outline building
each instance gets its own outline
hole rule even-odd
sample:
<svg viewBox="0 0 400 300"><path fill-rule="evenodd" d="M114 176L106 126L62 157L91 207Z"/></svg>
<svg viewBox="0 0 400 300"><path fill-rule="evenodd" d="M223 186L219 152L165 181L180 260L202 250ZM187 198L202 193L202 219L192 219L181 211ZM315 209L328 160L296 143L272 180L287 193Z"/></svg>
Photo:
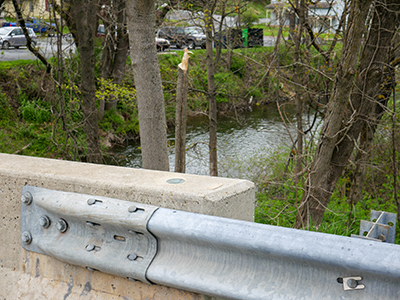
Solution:
<svg viewBox="0 0 400 300"><path fill-rule="evenodd" d="M21 6L21 10L24 17L37 17L41 19L53 19L53 14L51 0L21 0L17 2L19 2ZM15 18L15 10L11 0L6 0L3 4L0 10L1 11L0 16L7 17ZM59 0L55 1L59 4Z"/></svg>
<svg viewBox="0 0 400 300"><path fill-rule="evenodd" d="M316 1L309 5L308 6L308 20L312 27L314 32L326 32L335 30L338 26L341 16L343 12L344 4L342 0L338 0L334 1ZM293 11L291 4L288 0L271 0L271 4L266 6L266 23L273 26L279 26L280 22L287 27L289 24L289 16ZM295 23L299 23L297 19Z"/></svg>

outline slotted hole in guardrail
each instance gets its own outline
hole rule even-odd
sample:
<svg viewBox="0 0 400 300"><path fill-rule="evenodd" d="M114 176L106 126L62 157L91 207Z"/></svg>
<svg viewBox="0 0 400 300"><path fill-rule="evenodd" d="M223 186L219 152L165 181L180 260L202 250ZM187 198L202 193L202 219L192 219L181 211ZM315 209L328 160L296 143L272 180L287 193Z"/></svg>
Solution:
<svg viewBox="0 0 400 300"><path fill-rule="evenodd" d="M126 238L122 236L116 235L114 235L114 239L120 241L124 241L122 242L126 241Z"/></svg>

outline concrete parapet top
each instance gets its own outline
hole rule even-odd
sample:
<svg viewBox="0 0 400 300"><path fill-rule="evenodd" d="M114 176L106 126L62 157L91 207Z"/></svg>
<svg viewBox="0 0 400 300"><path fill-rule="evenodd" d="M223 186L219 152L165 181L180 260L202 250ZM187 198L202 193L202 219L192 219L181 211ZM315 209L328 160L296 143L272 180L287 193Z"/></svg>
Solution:
<svg viewBox="0 0 400 300"><path fill-rule="evenodd" d="M193 175L180 173L156 171L151 170L84 163L50 159L33 157L4 154L0 154L0 172L20 177L33 178L45 178L83 185L102 184L119 188L124 188L131 187L132 189L139 188L142 190L147 190L160 193L171 192L182 195L191 195L195 194L212 201L217 201L233 193L240 193L254 187L252 182L245 180L206 176ZM168 180L174 181L174 179L184 179L183 183L168 182Z"/></svg>

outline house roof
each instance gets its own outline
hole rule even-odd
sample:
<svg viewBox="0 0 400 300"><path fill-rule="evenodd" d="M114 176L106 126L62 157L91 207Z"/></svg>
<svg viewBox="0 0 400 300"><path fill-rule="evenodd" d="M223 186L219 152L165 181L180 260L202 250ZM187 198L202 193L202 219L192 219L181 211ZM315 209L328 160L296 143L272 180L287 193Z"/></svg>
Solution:
<svg viewBox="0 0 400 300"><path fill-rule="evenodd" d="M320 9L328 9L332 7L335 3L336 2L330 3L329 3L325 1L320 1L312 5L309 5L309 8Z"/></svg>
<svg viewBox="0 0 400 300"><path fill-rule="evenodd" d="M335 2L331 3L329 3L325 1L319 1L315 3L308 6L309 8L318 9L328 9L336 4ZM280 9L284 8L285 4L287 7L288 3L284 2L274 2L276 3L272 3L264 7L267 9Z"/></svg>
<svg viewBox="0 0 400 300"><path fill-rule="evenodd" d="M267 9L274 9L283 8L286 4L287 3L283 3L279 2L280 3L272 3L264 7Z"/></svg>

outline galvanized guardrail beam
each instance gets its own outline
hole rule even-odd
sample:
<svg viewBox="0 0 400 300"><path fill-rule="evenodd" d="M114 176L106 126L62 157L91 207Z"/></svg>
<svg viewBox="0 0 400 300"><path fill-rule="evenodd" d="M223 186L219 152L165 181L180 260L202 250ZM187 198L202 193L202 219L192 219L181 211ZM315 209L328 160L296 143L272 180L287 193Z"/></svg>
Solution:
<svg viewBox="0 0 400 300"><path fill-rule="evenodd" d="M117 275L229 299L400 299L400 249L398 245L292 229L197 214L167 209L150 207L110 198L46 190L32 187L24 187L22 202L22 241L25 249L50 255L60 260ZM144 265L134 263L138 256L148 263ZM97 232L92 230L88 222L102 229ZM135 212L145 213L146 217L140 218ZM66 221L67 230L63 225L60 220ZM73 243L74 247L68 248L68 243ZM136 234L145 237L142 241Z"/></svg>

